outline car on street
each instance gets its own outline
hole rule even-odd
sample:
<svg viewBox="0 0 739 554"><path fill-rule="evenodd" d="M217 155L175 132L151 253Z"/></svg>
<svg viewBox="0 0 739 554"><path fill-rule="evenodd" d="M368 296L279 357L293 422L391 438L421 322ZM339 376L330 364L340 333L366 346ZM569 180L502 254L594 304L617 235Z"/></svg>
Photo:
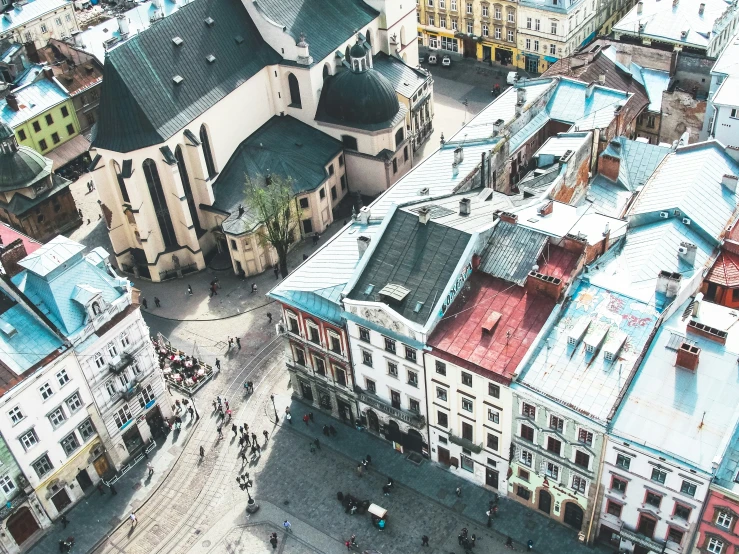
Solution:
<svg viewBox="0 0 739 554"><path fill-rule="evenodd" d="M428 55L428 64L431 65L437 65L438 63L437 55L433 53Z"/></svg>
<svg viewBox="0 0 739 554"><path fill-rule="evenodd" d="M507 73L507 84L512 85L516 83L519 77L518 76L517 72L513 71Z"/></svg>
<svg viewBox="0 0 739 554"><path fill-rule="evenodd" d="M451 59L448 55L444 55L442 59L442 66L445 67L451 67Z"/></svg>

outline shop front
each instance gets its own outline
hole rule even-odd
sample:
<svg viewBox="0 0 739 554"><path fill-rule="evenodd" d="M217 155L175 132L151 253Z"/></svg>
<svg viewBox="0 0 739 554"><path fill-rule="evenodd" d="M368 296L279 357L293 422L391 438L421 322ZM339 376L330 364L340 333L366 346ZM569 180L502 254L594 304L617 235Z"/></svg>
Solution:
<svg viewBox="0 0 739 554"><path fill-rule="evenodd" d="M524 53L524 64L525 62L524 68L528 73L539 74L539 56L534 54Z"/></svg>
<svg viewBox="0 0 739 554"><path fill-rule="evenodd" d="M505 66L508 65L513 65L514 53L512 49L496 46L495 51L495 61L500 64Z"/></svg>

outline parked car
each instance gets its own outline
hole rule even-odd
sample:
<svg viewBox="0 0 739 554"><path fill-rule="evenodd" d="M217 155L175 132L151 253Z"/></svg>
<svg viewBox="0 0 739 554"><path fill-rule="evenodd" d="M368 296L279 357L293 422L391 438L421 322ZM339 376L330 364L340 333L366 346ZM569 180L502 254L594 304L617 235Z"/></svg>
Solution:
<svg viewBox="0 0 739 554"><path fill-rule="evenodd" d="M513 71L507 73L507 82L509 85L513 85L517 82L518 78L518 76L517 72Z"/></svg>
<svg viewBox="0 0 739 554"><path fill-rule="evenodd" d="M451 59L448 55L444 55L442 59L442 63L441 63L443 67L451 67L452 61L451 63Z"/></svg>
<svg viewBox="0 0 739 554"><path fill-rule="evenodd" d="M437 55L433 53L428 55L428 64L431 65L437 65L438 63Z"/></svg>
<svg viewBox="0 0 739 554"><path fill-rule="evenodd" d="M420 54L419 55L419 64L421 64L425 63L426 60L424 55Z"/></svg>

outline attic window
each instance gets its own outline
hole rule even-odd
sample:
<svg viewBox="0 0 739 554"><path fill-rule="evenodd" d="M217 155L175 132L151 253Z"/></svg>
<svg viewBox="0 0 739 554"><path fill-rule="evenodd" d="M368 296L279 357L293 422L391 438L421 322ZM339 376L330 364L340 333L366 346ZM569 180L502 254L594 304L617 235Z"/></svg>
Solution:
<svg viewBox="0 0 739 554"><path fill-rule="evenodd" d="M204 20L205 24L209 27L211 27L214 25L214 21L213 18L209 17L208 17Z"/></svg>
<svg viewBox="0 0 739 554"><path fill-rule="evenodd" d="M242 44L244 41L243 37L240 35L238 35L234 37L235 42L238 44Z"/></svg>
<svg viewBox="0 0 739 554"><path fill-rule="evenodd" d="M184 80L184 78L180 75L175 75L172 79L175 85L180 85Z"/></svg>
<svg viewBox="0 0 739 554"><path fill-rule="evenodd" d="M399 303L403 301L410 292L410 290L400 285L394 284L388 284L380 290L379 293L380 296L387 300L391 300Z"/></svg>
<svg viewBox="0 0 739 554"><path fill-rule="evenodd" d="M180 46L184 43L184 41L181 37L177 36L175 36L172 40L172 41L174 45L179 47Z"/></svg>
<svg viewBox="0 0 739 554"><path fill-rule="evenodd" d="M364 291L364 294L367 296L371 295L373 293L375 286L372 284L368 284Z"/></svg>
<svg viewBox="0 0 739 554"><path fill-rule="evenodd" d="M413 311L417 314L422 310L424 303L419 301L420 302L417 302L415 307Z"/></svg>
<svg viewBox="0 0 739 554"><path fill-rule="evenodd" d="M206 56L206 61L210 64L214 63L216 59L214 55L210 54L211 55Z"/></svg>

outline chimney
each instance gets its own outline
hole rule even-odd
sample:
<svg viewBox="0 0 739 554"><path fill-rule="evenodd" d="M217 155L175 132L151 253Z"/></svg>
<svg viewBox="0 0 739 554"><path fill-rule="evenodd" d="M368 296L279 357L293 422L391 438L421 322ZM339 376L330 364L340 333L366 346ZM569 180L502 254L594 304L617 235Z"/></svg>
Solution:
<svg viewBox="0 0 739 554"><path fill-rule="evenodd" d="M359 223L366 225L369 224L370 214L371 213L369 208L365 206L361 208L357 219L358 219Z"/></svg>
<svg viewBox="0 0 739 554"><path fill-rule="evenodd" d="M681 242L678 250L680 259L687 263L690 267L694 267L696 255L697 247L696 245L688 242Z"/></svg>
<svg viewBox="0 0 739 554"><path fill-rule="evenodd" d="M452 175L453 177L457 177L459 172L458 164L455 162L453 162L452 167L453 172Z"/></svg>
<svg viewBox="0 0 739 554"><path fill-rule="evenodd" d="M637 4L637 14L640 15L642 14L643 10L643 1L640 0Z"/></svg>
<svg viewBox="0 0 739 554"><path fill-rule="evenodd" d="M630 52L623 50L618 50L616 53L616 62L624 66L629 70L631 63L632 55Z"/></svg>
<svg viewBox="0 0 739 554"><path fill-rule="evenodd" d="M460 200L459 210L459 214L465 216L470 215L471 211L471 199L469 198L464 198Z"/></svg>
<svg viewBox="0 0 739 554"><path fill-rule="evenodd" d="M587 87L585 95L586 99L590 98L592 95L594 91L595 86L595 82L590 82Z"/></svg>
<svg viewBox="0 0 739 554"><path fill-rule="evenodd" d="M679 2L679 0L673 0L672 4L673 8L678 6Z"/></svg>
<svg viewBox="0 0 739 554"><path fill-rule="evenodd" d="M733 193L737 193L737 185L738 179L736 175L725 174L722 178L722 185L726 188Z"/></svg>
<svg viewBox="0 0 739 554"><path fill-rule="evenodd" d="M557 301L560 297L564 286L562 279L540 273L535 270L531 270L526 280L525 287L528 292L542 294Z"/></svg>
<svg viewBox="0 0 739 554"><path fill-rule="evenodd" d="M733 146L726 146L725 149L725 153L729 155L734 161L739 163L739 147Z"/></svg>
<svg viewBox="0 0 739 554"><path fill-rule="evenodd" d="M515 225L517 222L517 214L509 213L511 212L505 212L505 211L498 214L501 221L504 221Z"/></svg>
<svg viewBox="0 0 739 554"><path fill-rule="evenodd" d="M518 104L518 102L515 106L515 118L517 118L521 116L523 111L523 104Z"/></svg>
<svg viewBox="0 0 739 554"><path fill-rule="evenodd" d="M129 26L127 17L124 15L119 15L117 18L119 29L121 36L126 36L129 32Z"/></svg>
<svg viewBox="0 0 739 554"><path fill-rule="evenodd" d="M462 146L458 146L454 151L453 156L455 166L461 164L464 158L464 151Z"/></svg>
<svg viewBox="0 0 739 554"><path fill-rule="evenodd" d="M604 74L600 74L598 78L598 83L601 85L605 85L606 75Z"/></svg>
<svg viewBox="0 0 739 554"><path fill-rule="evenodd" d="M362 235L357 238L358 249L359 253L359 258L361 259L369 246L372 238Z"/></svg>
<svg viewBox="0 0 739 554"><path fill-rule="evenodd" d="M527 95L526 89L523 87L519 87L517 90L517 105L521 105L522 106L526 103Z"/></svg>
<svg viewBox="0 0 739 554"><path fill-rule="evenodd" d="M676 366L695 372L698 366L701 349L698 347L684 341L680 346L677 352L677 356L675 364Z"/></svg>
<svg viewBox="0 0 739 554"><path fill-rule="evenodd" d="M688 325L686 329L688 333L700 336L708 339L723 345L725 345L728 336L728 332L723 330L718 329L692 319L688 323Z"/></svg>
<svg viewBox="0 0 739 554"><path fill-rule="evenodd" d="M664 294L666 298L674 298L678 294L682 277L680 273L665 271L661 271L658 276L656 286L656 292L659 294Z"/></svg>
<svg viewBox="0 0 739 554"><path fill-rule="evenodd" d="M297 51L297 63L304 65L308 65L312 63L312 58L309 52L309 44L307 43L305 35L301 33L299 41L296 45Z"/></svg>
<svg viewBox="0 0 739 554"><path fill-rule="evenodd" d="M44 74L46 79L51 80L53 80L54 75L52 67L48 66L44 66L43 69Z"/></svg>
<svg viewBox="0 0 739 554"><path fill-rule="evenodd" d="M24 269L17 263L28 255L22 239L16 239L6 246L0 246L0 264L7 275L11 277L21 272Z"/></svg>
<svg viewBox="0 0 739 554"><path fill-rule="evenodd" d="M14 111L19 111L19 107L18 103L17 98L14 94L11 93L6 96L6 101L9 107Z"/></svg>
<svg viewBox="0 0 739 554"><path fill-rule="evenodd" d="M494 122L493 127L493 136L497 136L502 131L504 124L505 123L503 119L499 119Z"/></svg>
<svg viewBox="0 0 739 554"><path fill-rule="evenodd" d="M428 207L422 207L418 212L419 220L420 224L425 225L430 221L431 217L431 209Z"/></svg>
<svg viewBox="0 0 739 554"><path fill-rule="evenodd" d="M705 10L705 3L701 3L699 6L699 15L703 15Z"/></svg>
<svg viewBox="0 0 739 554"><path fill-rule="evenodd" d="M613 182L617 182L620 169L620 158L613 156L604 154L600 156L599 166L598 166L600 174Z"/></svg>
<svg viewBox="0 0 739 554"><path fill-rule="evenodd" d="M542 217L550 215L553 211L553 202L554 201L550 200L548 202L538 208L538 213Z"/></svg>

